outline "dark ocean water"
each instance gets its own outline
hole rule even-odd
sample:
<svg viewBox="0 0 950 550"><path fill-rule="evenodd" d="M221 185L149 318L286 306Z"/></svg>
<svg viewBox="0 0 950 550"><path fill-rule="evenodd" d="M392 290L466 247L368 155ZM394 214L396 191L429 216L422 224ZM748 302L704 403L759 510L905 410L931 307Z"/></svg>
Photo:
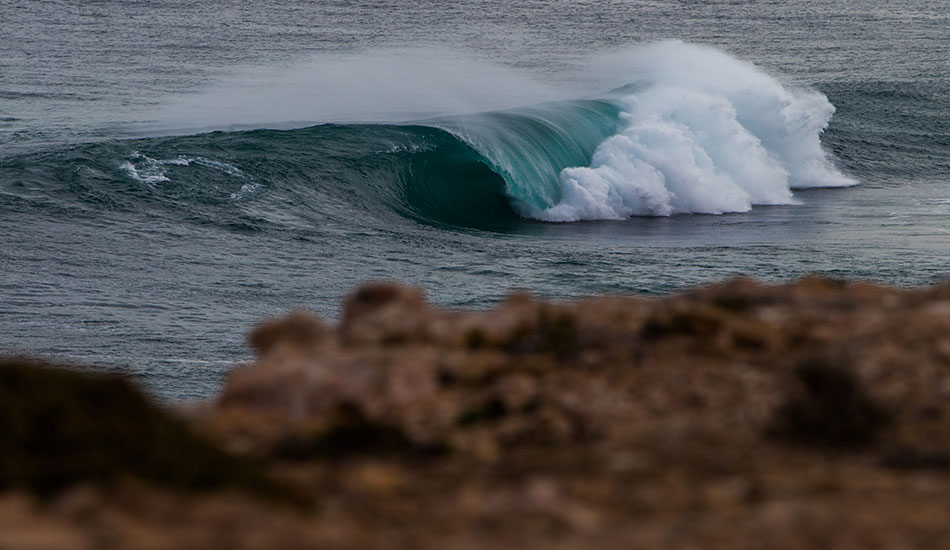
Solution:
<svg viewBox="0 0 950 550"><path fill-rule="evenodd" d="M363 281L388 278L424 287L431 301L457 307L488 307L516 287L556 300L603 293L661 293L744 274L778 282L814 272L914 286L950 277L950 11L944 1L620 2L174 2L0 2L0 352L29 352L122 368L167 399L211 396L230 366L250 356L242 336L255 321L301 306L336 319L341 298Z"/></svg>

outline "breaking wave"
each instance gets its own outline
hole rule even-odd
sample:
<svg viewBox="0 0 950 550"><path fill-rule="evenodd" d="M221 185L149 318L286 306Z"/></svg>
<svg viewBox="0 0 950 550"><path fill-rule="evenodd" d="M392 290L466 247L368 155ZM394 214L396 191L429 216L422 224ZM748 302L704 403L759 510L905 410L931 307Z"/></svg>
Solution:
<svg viewBox="0 0 950 550"><path fill-rule="evenodd" d="M518 212L529 218L560 222L593 219L619 219L641 215L664 216L683 213L713 214L748 211L753 205L794 204L794 188L850 186L858 182L840 173L818 139L836 110L823 94L810 89L790 89L755 66L714 49L668 41L639 50L627 64L634 82L607 95L598 108L570 103L479 116L443 125L485 156L489 164L505 178L509 194Z"/></svg>
<svg viewBox="0 0 950 550"><path fill-rule="evenodd" d="M269 227L347 226L362 220L367 226L384 227L379 218L394 214L430 225L497 229L530 220L560 222L698 213L744 212L756 205L795 204L794 188L849 186L857 182L839 171L819 140L835 110L826 97L815 90L788 86L755 66L712 48L666 41L641 48L615 60L616 71L630 84L598 96L505 110L386 124L327 124L288 130L245 130L88 144L62 153L63 158L11 158L7 167L30 175L39 166L55 166L48 180L70 179L68 190L80 199L138 211L162 208L191 220L259 230ZM60 193L64 187L51 184L50 193Z"/></svg>

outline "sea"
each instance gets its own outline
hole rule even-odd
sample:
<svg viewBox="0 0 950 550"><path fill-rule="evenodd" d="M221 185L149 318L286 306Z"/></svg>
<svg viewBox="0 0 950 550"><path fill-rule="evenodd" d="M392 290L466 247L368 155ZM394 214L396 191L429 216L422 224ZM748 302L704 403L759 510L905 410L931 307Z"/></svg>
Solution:
<svg viewBox="0 0 950 550"><path fill-rule="evenodd" d="M0 0L0 355L29 354L124 372L160 399L175 402L213 397L230 369L253 358L244 336L256 322L302 307L334 323L346 296L365 281L389 280L422 287L431 303L450 308L487 309L518 288L554 301L604 294L655 296L744 275L778 283L813 273L906 286L930 285L950 277L950 7L945 0L512 0L291 0L251 2L231 0Z"/></svg>

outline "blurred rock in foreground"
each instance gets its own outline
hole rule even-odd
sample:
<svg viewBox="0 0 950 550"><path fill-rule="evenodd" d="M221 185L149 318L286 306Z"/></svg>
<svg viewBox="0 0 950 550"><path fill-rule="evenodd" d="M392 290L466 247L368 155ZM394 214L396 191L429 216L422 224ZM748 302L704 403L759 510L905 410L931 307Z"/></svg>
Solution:
<svg viewBox="0 0 950 550"><path fill-rule="evenodd" d="M331 327L303 311L259 325L249 336L259 359L234 370L216 401L172 414L127 399L103 410L104 393L64 382L54 393L31 397L36 390L10 385L9 365L0 368L0 419L20 438L1 443L0 547L454 548L519 547L562 548L950 548L950 285L908 290L808 277L788 286L764 286L746 278L665 298L595 298L568 304L548 304L519 293L489 312L444 311L428 306L418 290L382 283L361 288L347 300L339 327ZM86 408L110 425L107 432L63 427ZM60 435L55 452L33 443L50 429Z"/></svg>

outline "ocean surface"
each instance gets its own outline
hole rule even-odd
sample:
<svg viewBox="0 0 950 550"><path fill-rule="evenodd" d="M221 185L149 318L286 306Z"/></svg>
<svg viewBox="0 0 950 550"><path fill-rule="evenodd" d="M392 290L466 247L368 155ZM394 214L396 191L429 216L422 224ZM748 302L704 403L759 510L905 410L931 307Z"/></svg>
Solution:
<svg viewBox="0 0 950 550"><path fill-rule="evenodd" d="M119 369L137 377L155 394L173 401L213 396L230 367L251 357L243 335L258 320L304 306L335 320L343 297L363 281L386 279L422 286L433 303L462 308L488 308L516 287L549 299L566 299L595 294L665 293L742 274L779 282L814 272L902 285L925 285L950 277L950 10L945 0L621 1L436 2L427 0L312 1L0 1L0 353L31 353Z"/></svg>

